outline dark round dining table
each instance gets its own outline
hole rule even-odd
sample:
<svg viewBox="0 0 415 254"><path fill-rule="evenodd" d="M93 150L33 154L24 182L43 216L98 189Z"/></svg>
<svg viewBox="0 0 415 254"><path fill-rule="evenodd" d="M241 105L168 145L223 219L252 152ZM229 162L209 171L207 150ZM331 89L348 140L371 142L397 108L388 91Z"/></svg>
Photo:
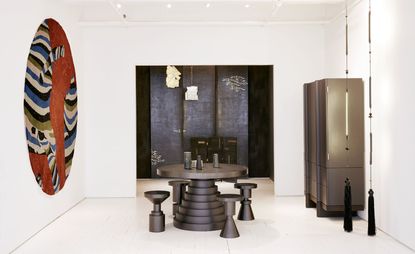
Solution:
<svg viewBox="0 0 415 254"><path fill-rule="evenodd" d="M225 220L224 206L221 202L217 200L217 195L220 193L214 181L223 179L236 178L246 175L248 169L246 166L233 164L220 164L220 168L214 168L211 163L205 163L203 169L199 170L193 168L190 170L184 169L184 164L175 164L160 166L157 170L157 175L162 177L186 179L190 180L189 184L174 219L174 226L181 229L193 231L208 231L221 229Z"/></svg>

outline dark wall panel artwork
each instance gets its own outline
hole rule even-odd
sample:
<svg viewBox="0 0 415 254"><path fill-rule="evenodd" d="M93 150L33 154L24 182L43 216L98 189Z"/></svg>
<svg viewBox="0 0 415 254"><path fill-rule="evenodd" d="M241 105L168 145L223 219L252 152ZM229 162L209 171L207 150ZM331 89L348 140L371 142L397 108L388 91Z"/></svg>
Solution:
<svg viewBox="0 0 415 254"><path fill-rule="evenodd" d="M232 137L236 137L238 142L237 155L237 163L243 165L248 165L248 66L216 66L217 90L217 106L216 119L217 129L216 136Z"/></svg>
<svg viewBox="0 0 415 254"><path fill-rule="evenodd" d="M57 21L47 18L39 27L32 42L27 63L24 91L24 109L26 133L30 162L35 179L44 192L50 195L56 194L63 188L70 172L74 151L77 127L77 92L75 70L69 43L64 31Z"/></svg>
<svg viewBox="0 0 415 254"><path fill-rule="evenodd" d="M198 86L198 100L184 100L183 103L183 134L184 138L183 143L184 150L189 151L191 150L191 137L212 137L215 133L215 66L185 66L183 69L183 88L185 93L187 86Z"/></svg>
<svg viewBox="0 0 415 254"><path fill-rule="evenodd" d="M183 79L180 78L179 87L175 88L170 88L166 86L166 66L152 66L150 69L150 90L151 142L151 163L152 167L151 174L152 177L157 177L156 171L157 167L163 163L172 164L181 163L183 158L182 135L183 95L182 89L183 85ZM182 67L175 66L182 73Z"/></svg>
<svg viewBox="0 0 415 254"><path fill-rule="evenodd" d="M176 68L173 73L180 72L180 81L168 87L166 82L168 66L136 66L137 98L137 178L157 177L156 170L159 166L169 164L182 163L183 151L192 151L192 157L196 160L196 154L200 154L205 162L211 162L213 153L218 153L220 162L245 165L249 166L249 175L253 177L272 177L273 167L273 132L272 89L273 83L272 66L170 66L170 70ZM197 87L197 96L188 98L188 87Z"/></svg>

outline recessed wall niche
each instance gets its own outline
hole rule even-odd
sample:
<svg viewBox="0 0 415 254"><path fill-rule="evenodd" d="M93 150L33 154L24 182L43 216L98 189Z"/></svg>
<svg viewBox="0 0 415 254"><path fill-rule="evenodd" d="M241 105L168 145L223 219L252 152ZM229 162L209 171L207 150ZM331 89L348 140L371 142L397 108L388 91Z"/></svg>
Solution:
<svg viewBox="0 0 415 254"><path fill-rule="evenodd" d="M177 88L169 88L166 84L166 75L167 66L136 66L137 157L137 178L155 178L157 166L168 164L183 163L183 151L191 151L194 138L211 139L217 137L223 137L225 141L237 140L236 150L227 154L228 158L237 158L231 162L248 166L250 177L273 177L273 74L273 66L174 66L182 74ZM187 87L197 87L197 100L186 100Z"/></svg>

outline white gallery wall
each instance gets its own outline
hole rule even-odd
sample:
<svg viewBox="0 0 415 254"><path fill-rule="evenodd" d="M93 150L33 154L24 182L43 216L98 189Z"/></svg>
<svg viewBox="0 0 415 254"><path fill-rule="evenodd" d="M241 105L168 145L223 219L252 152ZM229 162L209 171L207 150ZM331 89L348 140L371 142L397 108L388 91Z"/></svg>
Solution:
<svg viewBox="0 0 415 254"><path fill-rule="evenodd" d="M136 196L136 132L135 65L141 65L257 65L265 64L274 65L274 123L275 183L277 195L303 195L303 133L302 84L323 77L324 55L324 30L322 25L277 25L273 26L223 25L171 25L110 26L85 26L83 30L84 46L84 80L86 84L84 94L88 99L86 113L88 124L85 129L88 146L87 162L86 193L87 197L115 197Z"/></svg>
<svg viewBox="0 0 415 254"><path fill-rule="evenodd" d="M414 81L415 53L415 33L413 33L415 1L411 0L372 0L373 80L373 131L374 139L373 170L376 212L376 220L378 228L415 250L415 222L413 215L415 208L415 186L413 182L415 178L414 152L415 136L415 108L414 101L415 88ZM350 77L364 77L366 86L366 100L368 96L368 1L361 1L356 7L352 9L349 16L350 26L349 30L350 48ZM333 77L344 76L344 44L345 40L344 29L344 18L342 17L327 26L325 34L326 54L325 58L327 77ZM369 188L369 178L368 164L369 148L367 139L366 154L366 187ZM366 219L366 211L360 215ZM368 106L366 106L366 116L368 113Z"/></svg>
<svg viewBox="0 0 415 254"><path fill-rule="evenodd" d="M7 253L11 251L24 241L84 198L85 171L84 156L85 151L84 132L84 97L83 93L81 58L81 34L77 24L77 12L70 7L60 4L55 1L39 0L26 1L20 0L14 0L2 5L0 19L2 35L0 42L1 59L0 66L2 79L0 83L1 89L0 111L1 119L0 129L2 144L0 148L0 253ZM26 142L23 105L26 64L29 51L34 35L38 27L44 19L50 17L54 18L62 25L70 42L78 80L79 104L79 116L78 133L71 173L63 189L56 196L49 196L43 193L36 182L30 165Z"/></svg>

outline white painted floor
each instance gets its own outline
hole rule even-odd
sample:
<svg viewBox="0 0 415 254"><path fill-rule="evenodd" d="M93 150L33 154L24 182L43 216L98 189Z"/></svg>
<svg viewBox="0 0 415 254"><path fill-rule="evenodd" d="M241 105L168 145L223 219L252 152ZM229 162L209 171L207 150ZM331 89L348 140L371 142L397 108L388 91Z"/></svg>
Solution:
<svg viewBox="0 0 415 254"><path fill-rule="evenodd" d="M143 197L143 191L159 189L170 190L166 180L148 180L138 181L137 198L86 199L40 232L15 251L17 253L152 253L157 254L172 253L191 254L204 253L249 253L253 254L270 253L316 253L320 254L327 253L367 254L372 253L415 253L380 231L375 237L367 237L367 222L358 219L354 220L354 232L345 234L342 227L342 219L317 218L314 209L305 209L303 197L282 197L278 198L273 195L273 184L270 180L260 179L252 179L248 181L257 182L260 187L253 192L253 209L257 220L250 222L235 221L240 233L240 238L227 240L219 237L220 231L204 232L195 232L180 230L173 227L171 213L171 197L163 203L162 208L166 215L166 231L162 233L148 233L148 215L152 207L151 203ZM232 183L218 183L221 193L237 193Z"/></svg>

